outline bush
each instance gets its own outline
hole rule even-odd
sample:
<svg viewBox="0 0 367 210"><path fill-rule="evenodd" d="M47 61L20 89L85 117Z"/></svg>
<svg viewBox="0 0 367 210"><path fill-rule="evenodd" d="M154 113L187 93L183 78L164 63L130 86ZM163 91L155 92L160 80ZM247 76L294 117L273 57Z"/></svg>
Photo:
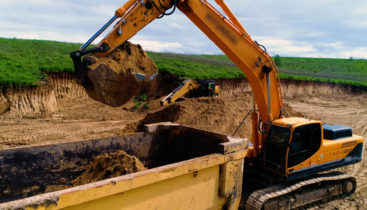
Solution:
<svg viewBox="0 0 367 210"><path fill-rule="evenodd" d="M142 94L144 95L137 96L134 98L134 102L146 102L147 101L147 97L146 94Z"/></svg>
<svg viewBox="0 0 367 210"><path fill-rule="evenodd" d="M281 66L281 57L277 54L276 56L275 54L274 60L275 64L279 67Z"/></svg>
<svg viewBox="0 0 367 210"><path fill-rule="evenodd" d="M146 110L148 110L150 108L148 104L146 103L145 103L142 108Z"/></svg>

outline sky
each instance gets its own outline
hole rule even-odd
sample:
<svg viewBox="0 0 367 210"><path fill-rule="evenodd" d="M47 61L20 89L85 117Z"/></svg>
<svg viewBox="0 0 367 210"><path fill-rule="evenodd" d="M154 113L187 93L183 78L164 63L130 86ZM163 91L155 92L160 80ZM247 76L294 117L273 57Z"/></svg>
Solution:
<svg viewBox="0 0 367 210"><path fill-rule="evenodd" d="M226 1L253 39L265 46L271 55L298 57L354 58L367 59L367 0L361 0L262 0L228 0ZM51 40L82 43L86 42L98 29L114 15L114 11L126 1L108 0L15 0L1 0L0 25L0 37ZM146 50L161 52L168 52L188 54L223 54L193 23L177 10L173 15L158 19L147 26L131 39L132 43L140 44ZM216 6L214 0L207 0Z"/></svg>

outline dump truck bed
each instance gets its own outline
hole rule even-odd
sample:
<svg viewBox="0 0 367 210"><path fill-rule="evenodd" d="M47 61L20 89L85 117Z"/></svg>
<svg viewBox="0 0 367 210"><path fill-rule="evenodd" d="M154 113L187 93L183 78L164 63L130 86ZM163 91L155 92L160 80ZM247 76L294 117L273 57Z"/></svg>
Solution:
<svg viewBox="0 0 367 210"><path fill-rule="evenodd" d="M241 197L242 186L243 160L247 153L247 139L234 138L215 133L170 123L146 125L146 132L112 138L81 141L61 144L15 148L0 151L1 177L0 189L1 209L34 208L39 209L208 209L237 208ZM123 150L141 160L148 169L147 170L48 193L42 194L42 190L53 185L68 185L76 177L80 175L93 157L100 154L113 152L119 150ZM21 199L24 195L24 189L35 190L29 194L34 196Z"/></svg>

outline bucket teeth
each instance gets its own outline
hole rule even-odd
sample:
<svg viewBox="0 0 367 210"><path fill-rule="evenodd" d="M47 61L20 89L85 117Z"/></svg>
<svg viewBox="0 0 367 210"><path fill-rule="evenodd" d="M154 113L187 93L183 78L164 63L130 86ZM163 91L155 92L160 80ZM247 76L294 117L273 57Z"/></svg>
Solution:
<svg viewBox="0 0 367 210"><path fill-rule="evenodd" d="M157 75L158 77L158 73L153 74L149 79L149 82L153 80Z"/></svg>
<svg viewBox="0 0 367 210"><path fill-rule="evenodd" d="M144 74L134 72L135 75L138 80L143 81L146 77L146 75Z"/></svg>

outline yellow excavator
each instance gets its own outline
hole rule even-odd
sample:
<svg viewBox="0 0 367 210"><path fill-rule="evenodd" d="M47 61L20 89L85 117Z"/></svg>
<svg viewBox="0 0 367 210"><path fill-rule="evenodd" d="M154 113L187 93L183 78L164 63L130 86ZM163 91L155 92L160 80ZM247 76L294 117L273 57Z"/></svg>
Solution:
<svg viewBox="0 0 367 210"><path fill-rule="evenodd" d="M195 80L190 79L183 81L179 86L166 96L162 99L160 103L164 106L175 102L181 99L184 95L189 95L189 97L193 97L214 96L218 96L220 89L220 87L216 84L214 80L201 80L197 81Z"/></svg>
<svg viewBox="0 0 367 210"><path fill-rule="evenodd" d="M84 85L87 72L86 65L81 59L84 55L93 54L97 59L107 55L155 19L172 14L177 8L184 14L238 66L246 76L252 89L256 105L252 112L252 137L247 158L245 158L243 184L245 205L247 209L268 209L295 208L319 201L324 201L354 193L356 186L356 180L351 176L338 172L328 172L328 171L361 161L364 139L360 136L354 135L349 127L337 125L328 125L316 120L301 118L286 118L282 116L282 98L279 75L277 68L264 46L253 40L223 0L215 0L227 16L224 15L206 0L129 0L121 7L116 10L115 15L108 23L77 51L70 53L75 65L75 70L79 84ZM87 48L104 30L114 22L117 22L105 38L94 48Z"/></svg>

